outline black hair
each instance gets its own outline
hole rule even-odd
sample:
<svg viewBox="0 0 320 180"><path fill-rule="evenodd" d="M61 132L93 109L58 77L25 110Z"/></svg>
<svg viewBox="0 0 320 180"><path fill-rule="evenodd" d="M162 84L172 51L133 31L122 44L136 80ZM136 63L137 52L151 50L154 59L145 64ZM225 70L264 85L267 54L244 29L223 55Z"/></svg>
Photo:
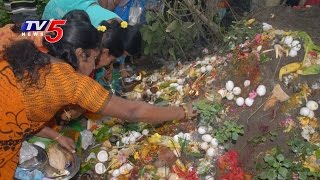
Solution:
<svg viewBox="0 0 320 180"><path fill-rule="evenodd" d="M72 20L67 22L62 28L64 33L62 39L55 43L50 43L43 41L44 46L48 49L48 53L53 56L60 59L64 60L71 65L74 69L78 70L78 60L76 56L75 51L77 48L81 48L85 50L98 48L100 44L101 37L96 28L86 21L78 20ZM80 11L73 11L69 13L77 13ZM70 17L73 14L69 14Z"/></svg>
<svg viewBox="0 0 320 180"><path fill-rule="evenodd" d="M21 40L17 41L10 46L5 48L4 55L6 59L12 68L17 81L22 81L23 87L25 88L33 86L38 87L42 87L45 85L40 83L39 78L40 80L40 72L39 74L40 69L44 69L45 74L49 73L50 69L50 58L47 54L43 53L39 50L38 50L33 41L29 40Z"/></svg>
<svg viewBox="0 0 320 180"><path fill-rule="evenodd" d="M106 26L107 30L106 31L102 33L101 46L101 48L105 48L109 49L109 54L117 58L123 55L124 51L124 49L122 41L123 31L121 27L120 28L120 23L115 20L114 20L110 22L104 21L101 23L99 24L102 26Z"/></svg>
<svg viewBox="0 0 320 180"><path fill-rule="evenodd" d="M89 16L85 11L81 10L73 10L71 11L64 15L65 16L61 19L64 19L68 21L81 21L91 23Z"/></svg>
<svg viewBox="0 0 320 180"><path fill-rule="evenodd" d="M140 53L142 44L142 38L141 33L139 29L139 25L130 26L130 25L125 29L125 33L123 37L123 42L124 50L128 52L131 55L135 55L139 53Z"/></svg>

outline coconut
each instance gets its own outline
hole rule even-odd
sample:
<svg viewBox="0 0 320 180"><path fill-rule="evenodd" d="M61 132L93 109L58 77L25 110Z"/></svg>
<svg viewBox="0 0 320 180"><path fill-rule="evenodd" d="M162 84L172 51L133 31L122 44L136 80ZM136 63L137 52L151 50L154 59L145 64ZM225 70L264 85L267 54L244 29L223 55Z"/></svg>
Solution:
<svg viewBox="0 0 320 180"><path fill-rule="evenodd" d="M107 170L104 164L102 163L97 163L95 166L95 172L98 174L104 174L106 171Z"/></svg>

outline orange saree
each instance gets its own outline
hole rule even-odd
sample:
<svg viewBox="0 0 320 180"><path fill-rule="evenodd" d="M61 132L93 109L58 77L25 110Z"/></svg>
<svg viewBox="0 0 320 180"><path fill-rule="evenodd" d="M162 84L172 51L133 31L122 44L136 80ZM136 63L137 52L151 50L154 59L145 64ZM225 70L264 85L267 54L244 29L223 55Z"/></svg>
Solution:
<svg viewBox="0 0 320 180"><path fill-rule="evenodd" d="M24 139L24 135L29 133L30 129L30 126L28 122L24 106L22 102L21 93L17 86L15 78L13 73L10 67L6 61L0 61L0 121L0 180L12 180L15 171L19 160L19 154L22 140Z"/></svg>

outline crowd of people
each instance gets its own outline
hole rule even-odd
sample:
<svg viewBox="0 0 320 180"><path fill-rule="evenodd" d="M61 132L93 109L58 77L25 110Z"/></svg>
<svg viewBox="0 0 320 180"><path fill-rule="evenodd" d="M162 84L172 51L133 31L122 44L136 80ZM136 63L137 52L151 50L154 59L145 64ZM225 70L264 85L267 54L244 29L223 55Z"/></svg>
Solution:
<svg viewBox="0 0 320 180"><path fill-rule="evenodd" d="M102 77L108 76L109 67L115 62L117 58L138 53L141 46L141 35L137 26L131 26L114 13L104 8L97 1L83 0L50 0L42 16L47 19L55 18L68 20L62 27L64 34L61 40L55 43L49 43L39 36L35 37L21 36L21 23L33 16L33 11L20 11L21 17L18 12L13 19L14 24L8 25L0 29L3 40L0 44L1 57L0 62L0 158L0 179L12 179L19 162L19 153L22 142L31 136L35 135L55 140L70 151L75 152L75 144L70 138L63 136L49 127L48 124L52 123L57 112L69 105L78 105L81 110L79 114L85 110L105 116L109 116L133 122L141 121L152 124L156 124L174 120L185 120L197 116L190 103L179 107L156 107L144 102L130 101L114 95L105 87L106 79L93 79L95 72L102 68L104 73Z"/></svg>

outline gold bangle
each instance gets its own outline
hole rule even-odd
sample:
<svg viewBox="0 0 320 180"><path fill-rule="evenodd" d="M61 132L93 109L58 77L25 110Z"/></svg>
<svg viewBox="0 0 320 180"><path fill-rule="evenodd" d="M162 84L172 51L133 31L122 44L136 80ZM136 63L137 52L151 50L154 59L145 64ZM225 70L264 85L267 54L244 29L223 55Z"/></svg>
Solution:
<svg viewBox="0 0 320 180"><path fill-rule="evenodd" d="M64 135L60 134L58 136L54 138L54 141L56 141Z"/></svg>
<svg viewBox="0 0 320 180"><path fill-rule="evenodd" d="M189 118L188 113L188 109L184 103L182 106L181 104L181 106L184 111L185 116L184 116L183 120L188 120Z"/></svg>

